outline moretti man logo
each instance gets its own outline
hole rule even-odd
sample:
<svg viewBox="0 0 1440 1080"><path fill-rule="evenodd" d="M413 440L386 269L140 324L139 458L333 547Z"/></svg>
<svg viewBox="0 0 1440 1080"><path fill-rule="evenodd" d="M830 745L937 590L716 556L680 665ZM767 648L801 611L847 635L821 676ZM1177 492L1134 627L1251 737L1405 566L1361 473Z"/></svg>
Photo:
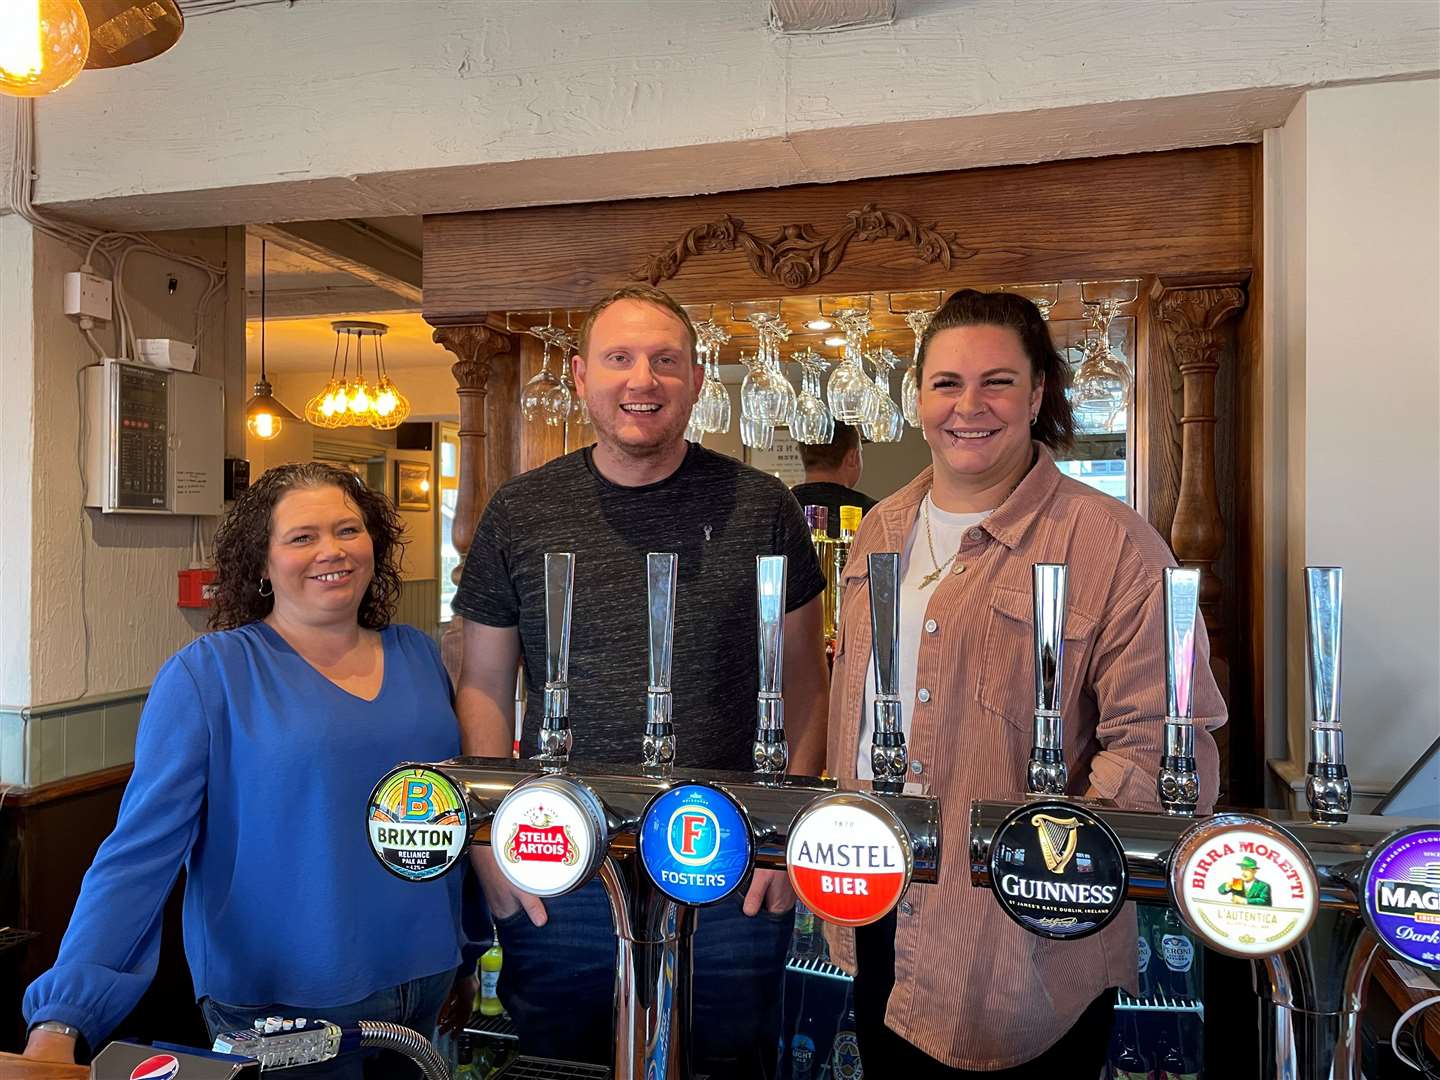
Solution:
<svg viewBox="0 0 1440 1080"><path fill-rule="evenodd" d="M1081 807L1063 803L1032 803L1014 810L1001 824L992 837L989 860L992 884L1003 911L1024 928L1043 937L1066 940L1093 934L1113 920L1125 904L1128 872L1122 845L1110 826Z"/></svg>
<svg viewBox="0 0 1440 1080"><path fill-rule="evenodd" d="M404 767L394 771L381 780L371 795L368 817L369 836L372 849L385 867L397 876L414 881L427 880L444 874L457 862L468 841L468 816L463 794L451 780L438 772L424 768Z"/></svg>
<svg viewBox="0 0 1440 1080"><path fill-rule="evenodd" d="M681 784L653 798L641 821L639 846L642 863L658 890L677 902L694 905L713 903L726 897L741 885L750 867L753 848L749 823L739 805L722 790L703 784Z"/></svg>
<svg viewBox="0 0 1440 1080"><path fill-rule="evenodd" d="M1440 971L1440 828L1429 826L1397 832L1377 847L1367 862L1364 877L1364 913L1367 923L1386 946L1406 960Z"/></svg>
<svg viewBox="0 0 1440 1080"><path fill-rule="evenodd" d="M173 1055L159 1054L148 1058L138 1064L129 1075L129 1080L174 1080L180 1073L180 1062Z"/></svg>
<svg viewBox="0 0 1440 1080"><path fill-rule="evenodd" d="M1280 829L1261 819L1231 814L1198 824L1183 836L1171 856L1170 883L1181 917L1211 947L1237 957L1256 958L1284 951L1309 932L1318 908L1318 886L1311 860L1303 848Z"/></svg>
<svg viewBox="0 0 1440 1080"><path fill-rule="evenodd" d="M823 796L804 810L792 825L787 843L787 871L793 888L807 907L823 920L842 925L859 926L874 922L892 910L909 884L911 868L908 834L885 806L860 794L846 792Z"/></svg>

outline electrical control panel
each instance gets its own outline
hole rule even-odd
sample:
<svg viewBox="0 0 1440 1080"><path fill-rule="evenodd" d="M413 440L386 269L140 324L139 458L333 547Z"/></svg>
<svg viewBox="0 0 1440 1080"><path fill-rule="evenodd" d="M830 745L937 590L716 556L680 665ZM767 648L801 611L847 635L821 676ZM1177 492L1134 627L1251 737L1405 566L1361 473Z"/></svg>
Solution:
<svg viewBox="0 0 1440 1080"><path fill-rule="evenodd" d="M84 371L85 463L85 505L110 513L218 515L223 511L224 391L221 381L182 372L162 370L108 358Z"/></svg>

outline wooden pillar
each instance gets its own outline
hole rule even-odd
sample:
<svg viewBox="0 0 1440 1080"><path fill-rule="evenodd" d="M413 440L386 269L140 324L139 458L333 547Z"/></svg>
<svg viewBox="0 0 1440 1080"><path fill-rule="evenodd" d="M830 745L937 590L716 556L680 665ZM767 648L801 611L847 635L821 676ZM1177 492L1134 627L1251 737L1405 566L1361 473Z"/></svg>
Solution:
<svg viewBox="0 0 1440 1080"><path fill-rule="evenodd" d="M1152 288L1153 313L1168 364L1179 374L1181 411L1178 417L1180 456L1179 486L1167 535L1178 563L1203 571L1200 603L1212 644L1212 658L1219 667L1228 666L1229 641L1223 602L1224 593L1218 563L1227 541L1226 524L1221 512L1216 459L1216 393L1222 358L1233 355L1234 319L1245 305L1244 276L1197 279L1157 278Z"/></svg>
<svg viewBox="0 0 1440 1080"><path fill-rule="evenodd" d="M515 342L510 336L484 324L443 326L434 331L433 340L457 356L451 372L457 383L459 422L458 498L451 541L461 558L453 575L457 584L483 507L490 493L492 479L487 473L488 449L486 407L493 365L497 357L509 356L515 352ZM458 679L461 651L460 629L453 625L442 638L442 657L453 679ZM505 401L504 406L513 408L513 403ZM494 479L501 482L508 476Z"/></svg>

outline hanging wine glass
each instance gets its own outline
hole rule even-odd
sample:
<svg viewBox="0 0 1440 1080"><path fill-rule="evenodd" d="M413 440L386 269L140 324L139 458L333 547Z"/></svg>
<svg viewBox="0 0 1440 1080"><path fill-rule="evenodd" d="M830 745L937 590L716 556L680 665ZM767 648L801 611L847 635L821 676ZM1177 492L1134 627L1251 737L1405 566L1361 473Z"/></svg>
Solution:
<svg viewBox="0 0 1440 1080"><path fill-rule="evenodd" d="M554 385L547 388L543 393L541 400L542 413L546 425L554 427L563 427L568 423L575 406L575 396L573 384L570 379L568 359L572 345L571 340L562 329L546 327L546 338L560 356L561 372Z"/></svg>
<svg viewBox="0 0 1440 1080"><path fill-rule="evenodd" d="M729 395L719 377L719 351L721 346L730 340L730 334L713 322L708 320L696 324L697 342L697 360L704 366L705 374L690 422L704 433L729 432L731 421Z"/></svg>
<svg viewBox="0 0 1440 1080"><path fill-rule="evenodd" d="M755 326L759 343L757 354L762 371L766 394L763 400L765 412L757 414L757 419L767 420L773 426L788 425L793 421L796 399L795 390L784 372L780 362L779 345L790 337L790 330L777 316L761 313L749 315L748 320Z"/></svg>
<svg viewBox="0 0 1440 1080"><path fill-rule="evenodd" d="M523 418L528 422L537 422L545 420L549 392L560 385L560 380L550 369L551 352L556 343L554 326L530 328L525 331L542 341L542 369L524 384L520 400Z"/></svg>
<svg viewBox="0 0 1440 1080"><path fill-rule="evenodd" d="M815 350L808 347L790 358L801 370L801 388L796 400L795 419L791 426L792 433L798 442L814 445L829 443L834 434L834 420L821 395L820 377L829 366L829 362Z"/></svg>
<svg viewBox="0 0 1440 1080"><path fill-rule="evenodd" d="M901 407L904 418L912 427L919 428L921 424L918 411L920 349L924 334L935 314L935 311L911 311L904 314L905 321L914 335L915 341L912 362L902 377L901 400Z"/></svg>
<svg viewBox="0 0 1440 1080"><path fill-rule="evenodd" d="M902 362L902 358L889 349L882 347L870 352L867 357L875 367L871 417L863 426L866 436L873 442L898 442L904 434L904 417L891 392L891 373Z"/></svg>
<svg viewBox="0 0 1440 1080"><path fill-rule="evenodd" d="M1109 431L1126 408L1133 379L1129 367L1123 358L1114 352L1110 344L1110 327L1118 311L1118 303L1112 299L1085 302L1086 313L1090 324L1082 348L1082 358L1074 374L1070 395L1084 427L1094 430Z"/></svg>
<svg viewBox="0 0 1440 1080"><path fill-rule="evenodd" d="M827 395L829 410L835 420L857 425L866 422L874 406L872 395L874 391L873 381L864 370L862 361L864 342L871 325L868 311L846 308L834 316L845 332L846 341L842 360L828 378Z"/></svg>

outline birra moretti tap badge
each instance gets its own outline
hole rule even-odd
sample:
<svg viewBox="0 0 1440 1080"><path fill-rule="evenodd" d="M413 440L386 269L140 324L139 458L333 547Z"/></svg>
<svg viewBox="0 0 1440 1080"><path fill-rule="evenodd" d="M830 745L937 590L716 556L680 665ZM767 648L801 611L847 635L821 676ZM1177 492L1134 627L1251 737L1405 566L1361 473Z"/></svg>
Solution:
<svg viewBox="0 0 1440 1080"><path fill-rule="evenodd" d="M861 926L877 921L896 906L909 883L912 862L908 835L889 809L871 797L856 793L837 793L821 796L798 815L789 832L786 856L788 876L794 890L808 908L825 921L840 925Z"/></svg>
<svg viewBox="0 0 1440 1080"><path fill-rule="evenodd" d="M682 904L699 905L714 903L733 893L743 882L752 862L753 842L749 822L740 806L727 793L706 784L684 783L655 796L642 817L639 838L640 859L649 877L661 893Z"/></svg>
<svg viewBox="0 0 1440 1080"><path fill-rule="evenodd" d="M1201 823L1182 836L1171 855L1170 890L1183 919L1212 949L1243 958L1263 957L1288 949L1309 931L1318 909L1318 886L1312 862L1302 846L1281 829L1262 819L1229 813Z"/></svg>
<svg viewBox="0 0 1440 1080"><path fill-rule="evenodd" d="M537 896L560 896L585 883L593 869L593 857L600 840L586 789L552 778L519 785L503 800L491 824L491 839L499 869L519 889Z"/></svg>
<svg viewBox="0 0 1440 1080"><path fill-rule="evenodd" d="M1440 827L1432 825L1402 830L1390 836L1374 850L1366 864L1363 882L1363 908L1365 919L1380 940L1394 952L1408 961L1433 969L1440 969Z"/></svg>
<svg viewBox="0 0 1440 1080"><path fill-rule="evenodd" d="M422 881L441 876L457 863L467 844L470 830L466 800L461 790L448 776L424 767L403 766L386 775L371 793L367 826L372 849L386 869L407 880Z"/></svg>
<svg viewBox="0 0 1440 1080"><path fill-rule="evenodd" d="M1123 846L1113 830L1098 817L1078 805L1061 802L1033 802L1014 810L998 827L991 842L989 863L995 896L1008 916L1028 931L1047 938L1069 940L1095 933L1114 919L1126 902L1128 874Z"/></svg>

